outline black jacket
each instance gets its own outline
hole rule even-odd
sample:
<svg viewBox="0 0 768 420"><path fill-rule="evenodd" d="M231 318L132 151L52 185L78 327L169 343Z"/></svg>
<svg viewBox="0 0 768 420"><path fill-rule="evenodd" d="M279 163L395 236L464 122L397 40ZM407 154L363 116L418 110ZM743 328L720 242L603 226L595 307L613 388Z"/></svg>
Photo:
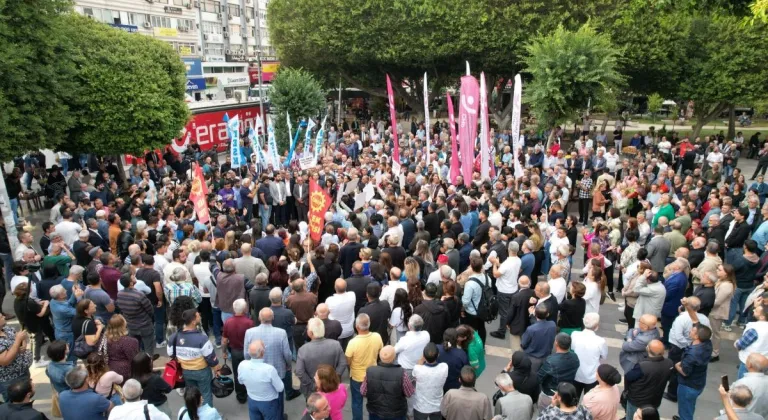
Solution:
<svg viewBox="0 0 768 420"><path fill-rule="evenodd" d="M372 332L376 332L380 335L384 345L387 345L389 336L388 331L391 309L388 301L383 301L376 299L365 304L359 311L360 314L364 313L368 315L370 319L370 325L369 330Z"/></svg>
<svg viewBox="0 0 768 420"><path fill-rule="evenodd" d="M522 335L525 331L529 324L529 318L528 309L531 305L529 302L531 297L535 296L534 290L527 288L525 289L519 289L512 297L509 312L509 317L506 323L509 328L510 334L517 335Z"/></svg>
<svg viewBox="0 0 768 420"><path fill-rule="evenodd" d="M540 388L536 373L531 371L532 367L532 363L528 355L523 351L516 351L512 357L512 362L513 370L508 372L508 374L512 380L516 390L531 397L534 404L537 402L540 392Z"/></svg>
<svg viewBox="0 0 768 420"><path fill-rule="evenodd" d="M405 417L407 410L407 399L403 390L403 368L396 364L381 363L377 366L372 366L367 369L366 374L367 394L366 392L368 413L374 414L381 418L394 418Z"/></svg>
<svg viewBox="0 0 768 420"><path fill-rule="evenodd" d="M48 420L47 416L39 412L32 407L32 402L28 403L16 403L4 404L0 406L0 420Z"/></svg>
<svg viewBox="0 0 768 420"><path fill-rule="evenodd" d="M489 240L489 230L491 226L490 222L487 221L480 223L476 231L475 236L472 242L473 246L478 249Z"/></svg>
<svg viewBox="0 0 768 420"><path fill-rule="evenodd" d="M650 405L657 408L660 406L665 387L674 369L674 365L672 361L662 356L656 357L649 357L635 365L634 368L625 374L625 388L627 391L627 398L634 406L639 407Z"/></svg>
<svg viewBox="0 0 768 420"><path fill-rule="evenodd" d="M438 217L437 213L429 213L423 216L423 221L425 226L425 230L429 233L431 238L435 238L439 237L440 233L440 221Z"/></svg>
<svg viewBox="0 0 768 420"><path fill-rule="evenodd" d="M747 224L746 220L740 223L735 223L732 230L730 235L725 238L725 244L727 248L739 248L743 247L745 241L748 239L751 232L751 228L749 224Z"/></svg>
<svg viewBox="0 0 768 420"><path fill-rule="evenodd" d="M408 246L408 248L411 254L415 252L417 244L419 240L425 240L429 246L431 238L430 233L426 231L418 231L414 234L413 238ZM403 241L403 246L407 245Z"/></svg>
<svg viewBox="0 0 768 420"><path fill-rule="evenodd" d="M118 244L118 254L121 262L123 262L128 255L129 254L128 249L130 245L134 243L134 239L130 232L126 231L122 231L119 235L117 240Z"/></svg>
<svg viewBox="0 0 768 420"><path fill-rule="evenodd" d="M443 333L450 325L450 318L449 313L446 307L441 301L435 300L425 300L414 309L414 314L419 316L424 320L424 325L423 329L430 333L430 342L437 344L442 343Z"/></svg>
<svg viewBox="0 0 768 420"><path fill-rule="evenodd" d="M358 242L352 242L340 248L339 253L339 257L338 261L342 268L343 277L347 277L351 275L352 266L354 262L360 260L359 254L361 249L364 248L362 244Z"/></svg>
<svg viewBox="0 0 768 420"><path fill-rule="evenodd" d="M346 279L347 285L347 291L354 292L356 296L355 315L356 317L360 310L367 302L366 290L368 285L372 280L371 276L354 275ZM373 326L369 330L374 331Z"/></svg>
<svg viewBox="0 0 768 420"><path fill-rule="evenodd" d="M252 318L255 326L261 325L258 316L261 309L270 307L271 303L269 297L270 288L267 286L259 286L257 285L251 289L248 296L249 298L250 309L252 314Z"/></svg>

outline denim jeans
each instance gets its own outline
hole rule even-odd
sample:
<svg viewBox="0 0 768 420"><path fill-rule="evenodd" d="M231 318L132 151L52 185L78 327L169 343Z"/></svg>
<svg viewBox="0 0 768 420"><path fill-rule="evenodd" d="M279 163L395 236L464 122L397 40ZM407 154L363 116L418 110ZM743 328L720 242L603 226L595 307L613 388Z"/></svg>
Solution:
<svg viewBox="0 0 768 420"><path fill-rule="evenodd" d="M155 338L156 344L162 344L165 340L165 334L166 312L166 307L167 303L164 301L163 306L154 308L154 314L155 320L154 324L155 328Z"/></svg>
<svg viewBox="0 0 768 420"><path fill-rule="evenodd" d="M678 384L678 413L680 420L693 420L697 399L703 390L697 390L681 384Z"/></svg>
<svg viewBox="0 0 768 420"><path fill-rule="evenodd" d="M738 380L742 379L747 372L747 369L744 363L739 363L737 374L737 380Z"/></svg>
<svg viewBox="0 0 768 420"><path fill-rule="evenodd" d="M4 278L3 291L7 290L10 286L10 281L13 277L13 272L12 270L14 261L12 253L0 253L0 263L1 261L4 269Z"/></svg>
<svg viewBox="0 0 768 420"><path fill-rule="evenodd" d="M279 410L279 403L278 399L270 401L256 401L250 398L247 399L250 420L277 420L282 419L282 414Z"/></svg>
<svg viewBox="0 0 768 420"><path fill-rule="evenodd" d="M638 408L633 405L630 401L627 401L627 403L625 413L625 419L630 420L628 419L633 419L635 413Z"/></svg>
<svg viewBox="0 0 768 420"><path fill-rule="evenodd" d="M405 416L395 417L381 417L373 413L369 413L369 420L405 420L406 418Z"/></svg>
<svg viewBox="0 0 768 420"><path fill-rule="evenodd" d="M672 325L676 317L670 317L663 315L661 317L661 325L663 333L662 341L667 348L669 345L669 337Z"/></svg>
<svg viewBox="0 0 768 420"><path fill-rule="evenodd" d="M738 288L738 287L734 289L734 294L731 300L730 305L730 309L729 316L727 322L728 325L731 325L735 322L746 322L743 313L745 304L747 298L754 288Z"/></svg>
<svg viewBox="0 0 768 420"><path fill-rule="evenodd" d="M266 205L259 204L258 209L259 207L259 213L262 225L261 229L264 230L269 223L270 225L270 218L272 206L270 205Z"/></svg>
<svg viewBox="0 0 768 420"><path fill-rule="evenodd" d="M223 312L218 308L214 307L212 308L213 318L213 331L215 339L217 345L221 344L222 331L223 323L222 318Z"/></svg>
<svg viewBox="0 0 768 420"><path fill-rule="evenodd" d="M183 376L186 387L192 386L197 387L200 391L202 395L204 403L213 406L213 398L211 388L211 383L213 376L211 369L207 367L200 370L183 370Z"/></svg>
<svg viewBox="0 0 768 420"><path fill-rule="evenodd" d="M19 202L18 198L14 199L10 199L9 202L13 216L14 220L14 223L18 225L19 224L18 217L18 212Z"/></svg>
<svg viewBox="0 0 768 420"><path fill-rule="evenodd" d="M221 323L222 325L230 318L234 316L234 314L232 313L225 312L221 311L220 320L221 318Z"/></svg>
<svg viewBox="0 0 768 420"><path fill-rule="evenodd" d="M360 391L361 383L350 379L350 385L352 400L352 415L353 420L363 420L363 397Z"/></svg>

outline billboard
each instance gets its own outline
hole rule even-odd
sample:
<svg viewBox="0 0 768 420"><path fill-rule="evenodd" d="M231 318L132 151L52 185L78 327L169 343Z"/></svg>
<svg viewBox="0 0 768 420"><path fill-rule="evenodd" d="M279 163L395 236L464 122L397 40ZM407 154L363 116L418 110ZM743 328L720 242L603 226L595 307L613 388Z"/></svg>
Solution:
<svg viewBox="0 0 768 420"><path fill-rule="evenodd" d="M267 83L271 82L274 77L280 66L280 61L262 61L262 82ZM258 67L254 66L249 68L248 70L250 77L251 84L258 84Z"/></svg>

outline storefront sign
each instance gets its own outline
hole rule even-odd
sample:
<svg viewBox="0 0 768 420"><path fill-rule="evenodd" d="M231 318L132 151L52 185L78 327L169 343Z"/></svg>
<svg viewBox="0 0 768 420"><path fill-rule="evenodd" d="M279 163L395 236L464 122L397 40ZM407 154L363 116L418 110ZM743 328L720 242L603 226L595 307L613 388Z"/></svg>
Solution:
<svg viewBox="0 0 768 420"><path fill-rule="evenodd" d="M248 75L244 73L237 73L233 74L224 74L217 76L220 86L225 87L248 86L250 85L250 83Z"/></svg>
<svg viewBox="0 0 768 420"><path fill-rule="evenodd" d="M270 62L266 62L262 61L262 82L268 83L273 79L280 66L280 62L276 61ZM258 65L248 68L249 75L251 79L252 84L258 84Z"/></svg>
<svg viewBox="0 0 768 420"><path fill-rule="evenodd" d="M205 55L204 58L206 62L224 62L226 61L224 56L216 55Z"/></svg>
<svg viewBox="0 0 768 420"><path fill-rule="evenodd" d="M180 15L183 14L183 9L179 7L165 6L164 9L165 13L176 14Z"/></svg>
<svg viewBox="0 0 768 420"><path fill-rule="evenodd" d="M158 27L154 28L154 36L171 37L177 37L178 35L178 30L174 28L156 28Z"/></svg>
<svg viewBox="0 0 768 420"><path fill-rule="evenodd" d="M198 76L202 76L203 73L201 60L198 58L183 58L182 61L184 62L186 69L186 73L187 77Z"/></svg>
<svg viewBox="0 0 768 420"><path fill-rule="evenodd" d="M246 62L247 58L245 54L227 54L226 53L225 58L227 62Z"/></svg>
<svg viewBox="0 0 768 420"><path fill-rule="evenodd" d="M223 119L225 113L232 118L238 114L241 124L245 127L255 127L255 121L259 111L258 105L242 107L241 108L206 112L194 115L191 120L186 126L179 138L172 141L171 146L178 152L186 148L187 143L194 138L204 152L215 147L218 150L225 150L230 141L227 133L226 124Z"/></svg>
<svg viewBox="0 0 768 420"><path fill-rule="evenodd" d="M206 90L206 83L205 78L199 77L191 77L187 79L186 90L191 91Z"/></svg>
<svg viewBox="0 0 768 420"><path fill-rule="evenodd" d="M108 24L108 25L120 30L131 33L137 33L139 30L138 26L131 25L115 24Z"/></svg>

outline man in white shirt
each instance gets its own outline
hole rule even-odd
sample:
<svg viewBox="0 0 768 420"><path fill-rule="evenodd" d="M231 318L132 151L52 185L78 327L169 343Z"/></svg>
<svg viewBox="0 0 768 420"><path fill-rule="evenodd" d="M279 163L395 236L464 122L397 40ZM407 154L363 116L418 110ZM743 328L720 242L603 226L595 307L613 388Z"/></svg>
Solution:
<svg viewBox="0 0 768 420"><path fill-rule="evenodd" d="M550 287L550 292L557 300L558 304L561 304L565 298L567 285L566 280L562 277L563 273L563 267L558 264L554 264L550 269L549 274L549 278L548 283Z"/></svg>
<svg viewBox="0 0 768 420"><path fill-rule="evenodd" d="M600 317L598 313L586 313L583 319L584 327L584 331L576 331L571 334L572 343L571 349L577 356L579 360L579 367L576 374L574 383L580 396L582 391L586 393L597 385L596 373L600 364L607 360L608 352L608 348L605 339L595 334L599 327Z"/></svg>
<svg viewBox="0 0 768 420"><path fill-rule="evenodd" d="M415 392L411 399L413 402L414 418L428 419L441 418L440 409L443 396L443 387L448 374L448 365L445 363L438 363L437 360L439 353L437 347L434 343L428 343L423 350L424 363L414 366L412 374L415 384Z"/></svg>
<svg viewBox="0 0 768 420"><path fill-rule="evenodd" d="M395 344L395 352L397 356L397 362L402 368L408 371L413 370L420 360L422 356L424 348L430 341L430 336L428 332L423 330L424 322L421 316L414 314L408 319L408 332Z"/></svg>
<svg viewBox="0 0 768 420"><path fill-rule="evenodd" d="M62 212L62 220L55 226L55 233L59 233L67 246L67 247L71 248L78 237L79 232L84 228L81 225L72 221L73 213L71 210L67 209Z"/></svg>
<svg viewBox="0 0 768 420"><path fill-rule="evenodd" d="M429 276L426 283L429 284L429 283L440 284L443 277L449 278L452 280L456 281L456 274L454 270L448 265L448 257L444 254L437 257L437 269L432 272ZM447 267L447 270L443 271L443 267ZM450 273L450 276L446 275L446 273Z"/></svg>
<svg viewBox="0 0 768 420"><path fill-rule="evenodd" d="M390 270L390 279L388 283L383 287L380 297L380 301L386 301L390 304L390 308L394 308L394 295L398 289L403 289L407 291L407 283L403 281L400 281L401 275L401 270L397 267L392 267Z"/></svg>
<svg viewBox="0 0 768 420"><path fill-rule="evenodd" d="M557 254L560 250L560 246L569 246L570 244L567 236L565 227L561 226L556 229L554 237L550 237L550 244L549 251L551 256L551 260L554 261L558 259Z"/></svg>
<svg viewBox="0 0 768 420"><path fill-rule="evenodd" d="M518 289L518 277L520 273L521 261L518 256L519 244L514 241L509 241L508 248L508 257L501 265L497 256L490 256L488 259L493 265L492 273L496 279L497 294L497 298L499 309L499 326L497 330L490 333L493 337L504 339L506 332L506 325L508 318L508 312L511 307L511 303L513 295Z"/></svg>
<svg viewBox="0 0 768 420"><path fill-rule="evenodd" d="M116 406L110 411L109 418L113 420L169 420L169 416L157 409L154 405L150 404L145 400L141 400L142 390L141 384L135 379L130 379L122 386L125 403L119 406Z"/></svg>
<svg viewBox="0 0 768 420"><path fill-rule="evenodd" d="M340 321L342 328L342 332L339 337L339 341L345 349L347 343L351 338L354 333L354 325L356 296L354 292L346 292L347 284L345 280L341 279L337 279L334 285L336 293L325 300L329 310L329 319Z"/></svg>

